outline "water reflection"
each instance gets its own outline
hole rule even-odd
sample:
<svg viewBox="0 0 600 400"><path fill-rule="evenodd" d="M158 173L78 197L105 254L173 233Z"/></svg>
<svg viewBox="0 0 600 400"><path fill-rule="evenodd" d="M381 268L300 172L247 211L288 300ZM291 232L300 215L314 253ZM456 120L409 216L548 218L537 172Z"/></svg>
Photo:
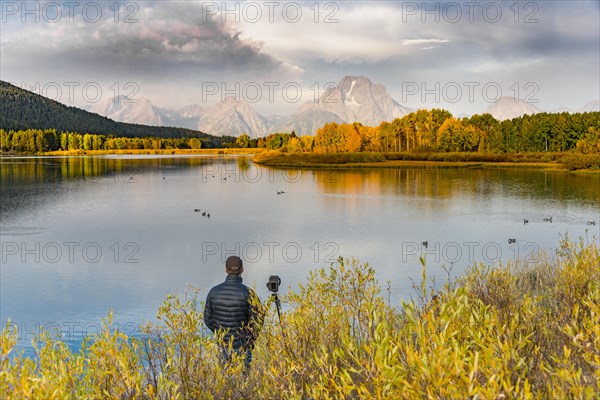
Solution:
<svg viewBox="0 0 600 400"><path fill-rule="evenodd" d="M434 198L449 198L465 196L474 196L483 201L501 195L531 199L548 198L564 204L571 201L582 201L598 205L599 199L598 186L600 182L600 175L579 175L570 173L548 172L541 170L515 169L452 168L388 169L381 168L366 170L318 170L314 172L318 188L325 193L333 193L362 194L374 196L384 195Z"/></svg>
<svg viewBox="0 0 600 400"><path fill-rule="evenodd" d="M552 249L566 231L573 237L599 235L600 224L587 227L586 220L600 220L600 177L519 169L454 169L274 170L253 165L247 157L193 156L122 156L116 157L2 158L0 168L1 185L0 234L3 257L0 270L0 322L10 319L30 326L41 323L77 324L81 327L95 325L113 308L116 323L139 322L152 318L165 295L185 288L188 283L205 290L223 279L223 262L228 255L239 252L246 261L245 282L255 284L261 297L269 296L264 285L270 275L279 274L283 280L282 290L305 281L309 271L332 262L339 256L359 258L374 267L380 282L390 281L393 302L411 294L411 280L420 277L419 257L426 257L429 273L443 283L449 266L458 274L475 261L493 262L527 256L539 249ZM211 213L211 219L202 216L196 209ZM552 223L542 221L546 216L554 216Z"/></svg>
<svg viewBox="0 0 600 400"><path fill-rule="evenodd" d="M49 193L56 193L64 189L63 184L74 182L90 184L99 183L138 183L139 175L149 172L168 175L170 170L177 168L230 165L234 165L237 157L193 156L166 156L162 155L144 156L115 156L45 157L0 157L0 182L2 182L2 205L0 205L0 220L3 221L23 207L36 207L37 203L29 201L40 190ZM215 172L220 167L214 167ZM46 196L48 200L53 196ZM246 158L245 163L250 163ZM239 157L240 160L247 157Z"/></svg>

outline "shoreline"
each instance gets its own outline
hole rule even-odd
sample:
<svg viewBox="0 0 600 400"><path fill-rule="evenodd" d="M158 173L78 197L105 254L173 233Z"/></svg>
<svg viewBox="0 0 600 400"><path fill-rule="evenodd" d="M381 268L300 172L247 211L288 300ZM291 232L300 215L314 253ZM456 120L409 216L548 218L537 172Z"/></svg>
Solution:
<svg viewBox="0 0 600 400"><path fill-rule="evenodd" d="M197 155L195 154L219 155L226 154L255 155L264 151L266 149L250 148L215 148L213 149L132 149L110 150L70 150L66 151L62 150L46 152L37 154L31 154L34 156L65 156L88 155L180 155Z"/></svg>
<svg viewBox="0 0 600 400"><path fill-rule="evenodd" d="M64 150L45 152L36 154L22 153L0 153L0 157L5 156L87 156L110 155L243 155L252 157L252 162L258 165L275 168L314 169L334 169L338 170L349 169L397 168L447 169L451 168L510 169L518 168L529 169L539 169L555 172L564 172L591 175L600 175L600 169L569 169L560 161L561 153L549 153L537 158L535 154L522 153L512 154L504 154L442 153L411 153L407 154L397 153L284 153L263 148L213 148L209 149L142 149L100 150ZM438 160L445 158L466 158L466 160ZM496 158L516 158L516 160L500 161ZM428 158L439 158L434 161ZM410 159L397 159L405 157Z"/></svg>
<svg viewBox="0 0 600 400"><path fill-rule="evenodd" d="M547 169L560 172L569 172L562 164L554 162L550 163L536 162L480 162L470 161L462 162L458 161L396 160L389 160L380 162L362 162L339 164L316 163L306 164L284 164L253 161L257 164L277 168L321 169L349 169L372 168L422 168L426 169L433 168L502 168L506 169L511 168L526 168Z"/></svg>
<svg viewBox="0 0 600 400"><path fill-rule="evenodd" d="M584 169L569 170L559 160L545 161L531 159L514 161L478 160L453 161L431 160L426 159L432 154L423 154L421 159L410 159L406 160L396 159L387 159L383 153L329 153L325 154L303 153L288 154L277 152L269 152L254 156L252 161L259 165L276 168L321 169L350 169L373 168L416 168L433 169L458 168L509 169L513 168L540 169L556 172L565 172L583 174L600 175L600 170ZM444 153L432 153L434 157L444 157ZM410 157L418 158L419 154L415 154ZM487 155L483 155L479 158L483 158Z"/></svg>

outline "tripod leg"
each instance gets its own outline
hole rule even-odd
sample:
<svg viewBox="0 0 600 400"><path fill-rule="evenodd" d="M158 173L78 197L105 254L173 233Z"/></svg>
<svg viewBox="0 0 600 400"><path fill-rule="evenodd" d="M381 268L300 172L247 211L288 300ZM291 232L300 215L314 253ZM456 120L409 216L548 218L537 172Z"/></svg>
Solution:
<svg viewBox="0 0 600 400"><path fill-rule="evenodd" d="M287 337L284 325L282 321L281 314L281 303L277 293L272 293L272 298L274 299L277 311L278 317L279 320L285 347L288 352L290 352L287 342Z"/></svg>

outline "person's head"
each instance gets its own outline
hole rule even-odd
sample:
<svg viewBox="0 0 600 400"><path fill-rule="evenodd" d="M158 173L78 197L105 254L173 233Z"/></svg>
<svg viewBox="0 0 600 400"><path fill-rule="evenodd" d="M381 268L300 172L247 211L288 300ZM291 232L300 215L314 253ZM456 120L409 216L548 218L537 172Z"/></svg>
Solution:
<svg viewBox="0 0 600 400"><path fill-rule="evenodd" d="M225 265L225 270L228 275L240 275L244 272L242 260L239 257L235 256L231 256L227 258Z"/></svg>

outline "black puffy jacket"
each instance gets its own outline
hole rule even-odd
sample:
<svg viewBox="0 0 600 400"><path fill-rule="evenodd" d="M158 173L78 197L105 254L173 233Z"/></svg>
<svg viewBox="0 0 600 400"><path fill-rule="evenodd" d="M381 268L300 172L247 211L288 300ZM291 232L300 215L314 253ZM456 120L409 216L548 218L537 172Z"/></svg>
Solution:
<svg viewBox="0 0 600 400"><path fill-rule="evenodd" d="M256 297L255 293L242 283L242 277L235 275L228 275L224 282L212 288L209 293L206 300L204 314L204 319L205 323L210 330L214 332L222 329L227 331L225 338L227 340L233 339L233 348L237 349L243 346L252 346L257 335L260 324L258 313L251 303L251 298Z"/></svg>

